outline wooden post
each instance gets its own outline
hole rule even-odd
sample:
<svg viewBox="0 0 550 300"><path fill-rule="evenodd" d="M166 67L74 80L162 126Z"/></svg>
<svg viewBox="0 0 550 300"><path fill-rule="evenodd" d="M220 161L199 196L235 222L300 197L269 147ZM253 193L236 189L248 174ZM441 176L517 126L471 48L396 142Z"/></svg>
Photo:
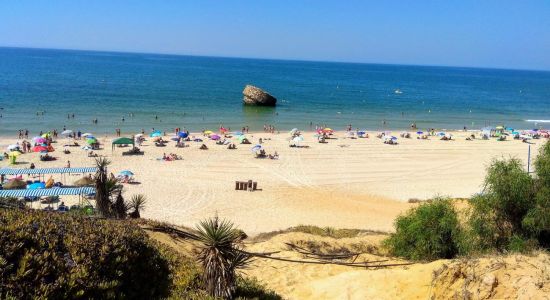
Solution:
<svg viewBox="0 0 550 300"><path fill-rule="evenodd" d="M252 186L252 190L255 191L257 190L257 182L253 182Z"/></svg>
<svg viewBox="0 0 550 300"><path fill-rule="evenodd" d="M239 181L236 181L235 184L235 190L239 190Z"/></svg>

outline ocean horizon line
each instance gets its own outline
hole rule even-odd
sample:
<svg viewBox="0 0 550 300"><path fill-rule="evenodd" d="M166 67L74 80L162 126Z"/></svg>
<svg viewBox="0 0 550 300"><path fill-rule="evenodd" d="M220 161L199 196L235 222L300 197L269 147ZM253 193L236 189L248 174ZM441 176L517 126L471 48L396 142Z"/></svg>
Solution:
<svg viewBox="0 0 550 300"><path fill-rule="evenodd" d="M166 56L219 59L256 60L260 61L308 63L344 64L349 65L393 66L398 67L440 68L459 69L472 70L503 71L545 73L550 73L550 69L538 69L516 68L499 67L477 66L448 65L428 64L372 62L329 60L303 59L299 58L280 58L258 57L235 56L196 54L189 54L165 52L166 53L159 52L116 50L90 49L65 48L47 47L10 46L0 45L0 49L40 50L76 52L101 53L112 54L135 55L145 55Z"/></svg>

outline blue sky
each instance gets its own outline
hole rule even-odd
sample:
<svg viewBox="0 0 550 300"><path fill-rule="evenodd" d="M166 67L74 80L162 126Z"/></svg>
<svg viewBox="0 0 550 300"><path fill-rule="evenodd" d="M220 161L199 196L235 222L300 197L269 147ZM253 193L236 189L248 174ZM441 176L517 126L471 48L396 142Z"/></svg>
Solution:
<svg viewBox="0 0 550 300"><path fill-rule="evenodd" d="M403 64L468 66L550 70L550 0L524 0L520 1L498 0L417 1L303 0L198 0L194 1L176 0L149 1L135 0L60 0L10 1L0 1L0 46L102 50L220 56Z"/></svg>

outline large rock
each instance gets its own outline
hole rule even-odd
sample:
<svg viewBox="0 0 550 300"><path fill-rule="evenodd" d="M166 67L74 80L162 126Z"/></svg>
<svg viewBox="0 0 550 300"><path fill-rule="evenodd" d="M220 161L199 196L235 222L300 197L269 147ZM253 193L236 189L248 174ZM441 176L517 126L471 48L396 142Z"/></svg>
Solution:
<svg viewBox="0 0 550 300"><path fill-rule="evenodd" d="M243 100L244 104L250 105L271 106L276 106L277 99L263 90L257 87L250 85L246 85L243 91L243 96L244 94Z"/></svg>

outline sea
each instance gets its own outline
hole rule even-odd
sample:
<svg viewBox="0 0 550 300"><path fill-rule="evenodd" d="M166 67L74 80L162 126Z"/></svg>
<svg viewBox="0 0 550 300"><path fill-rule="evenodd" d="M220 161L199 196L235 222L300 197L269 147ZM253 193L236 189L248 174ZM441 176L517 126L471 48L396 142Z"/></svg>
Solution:
<svg viewBox="0 0 550 300"><path fill-rule="evenodd" d="M406 130L414 122L418 128L457 129L477 129L487 126L503 125L511 128L526 129L550 126L550 72L496 69L299 61L106 52L15 48L0 48L0 136L15 135L20 129L28 129L32 136L41 131L69 129L98 134L113 134L116 127L124 133L155 130L171 132L177 127L192 131L215 130L221 126L237 131L247 125L251 131L261 131L264 125L272 125L280 131L296 128L308 131L318 125L340 130L351 124L353 128L372 130ZM243 105L243 88L248 84L256 85L278 98L277 107L252 107Z"/></svg>

